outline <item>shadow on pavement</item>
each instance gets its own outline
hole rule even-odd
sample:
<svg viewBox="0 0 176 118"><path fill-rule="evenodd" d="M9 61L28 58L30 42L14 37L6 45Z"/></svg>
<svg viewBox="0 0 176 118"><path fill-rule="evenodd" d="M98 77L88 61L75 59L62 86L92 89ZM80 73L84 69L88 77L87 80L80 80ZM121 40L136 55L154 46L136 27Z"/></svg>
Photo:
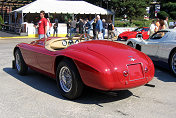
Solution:
<svg viewBox="0 0 176 118"><path fill-rule="evenodd" d="M55 80L54 80L39 73L32 70L29 70L27 75L25 76L21 76L17 74L16 70L15 70L11 68L3 68L3 71L14 77L16 79L36 89L40 91L48 94L61 99L67 100L59 94ZM128 90L112 92L105 92L96 90L91 88L87 88L83 96L80 98L76 100L73 101L76 102L84 104L95 104L101 107L102 106L98 104L112 102L120 100L125 99L133 95L133 96L137 97Z"/></svg>
<svg viewBox="0 0 176 118"><path fill-rule="evenodd" d="M156 73L155 71L155 77L156 77L160 80L166 82L176 82L176 78L168 69L158 66L155 65L155 69Z"/></svg>

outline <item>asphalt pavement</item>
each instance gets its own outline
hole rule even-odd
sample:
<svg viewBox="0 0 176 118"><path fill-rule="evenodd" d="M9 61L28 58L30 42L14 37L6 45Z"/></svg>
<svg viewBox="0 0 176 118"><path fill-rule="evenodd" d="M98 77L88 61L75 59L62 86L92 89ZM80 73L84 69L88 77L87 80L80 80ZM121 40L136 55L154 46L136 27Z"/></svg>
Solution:
<svg viewBox="0 0 176 118"><path fill-rule="evenodd" d="M0 118L176 118L176 78L170 74L168 70L163 69L159 67L156 68L155 77L149 84L155 84L156 88L144 86L128 90L115 92L106 92L98 91L94 89L88 89L82 97L76 100L72 101L66 99L61 96L56 86L56 82L48 77L45 76L34 71L30 70L26 76L22 76L18 75L16 71L11 68L13 56L13 49L17 43L26 42L30 42L35 39L4 39L0 41Z"/></svg>
<svg viewBox="0 0 176 118"><path fill-rule="evenodd" d="M6 31L0 31L0 37L13 37L18 36L20 35L10 32L12 33L10 33Z"/></svg>

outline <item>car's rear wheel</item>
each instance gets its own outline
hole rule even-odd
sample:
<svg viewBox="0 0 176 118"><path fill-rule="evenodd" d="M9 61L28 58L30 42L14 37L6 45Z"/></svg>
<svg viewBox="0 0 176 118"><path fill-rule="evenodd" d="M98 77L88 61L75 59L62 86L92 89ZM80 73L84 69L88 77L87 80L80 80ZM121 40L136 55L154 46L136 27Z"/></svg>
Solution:
<svg viewBox="0 0 176 118"><path fill-rule="evenodd" d="M131 47L134 47L132 42L129 42L127 45Z"/></svg>
<svg viewBox="0 0 176 118"><path fill-rule="evenodd" d="M137 33L136 38L143 38L143 35L142 34L138 34Z"/></svg>
<svg viewBox="0 0 176 118"><path fill-rule="evenodd" d="M170 63L170 68L173 74L176 76L176 49L171 55L170 59L169 63L170 61L169 65Z"/></svg>
<svg viewBox="0 0 176 118"><path fill-rule="evenodd" d="M24 60L21 53L19 49L18 48L15 52L15 65L18 72L18 74L23 75L25 75L27 73L28 69L28 67L24 61Z"/></svg>
<svg viewBox="0 0 176 118"><path fill-rule="evenodd" d="M57 73L56 71L57 77L57 84L60 92L62 96L63 96L69 99L75 99L81 96L83 92L84 86L83 82L82 81L78 71L75 64L74 64L72 60L66 59L64 59L64 60L60 62L57 68Z"/></svg>

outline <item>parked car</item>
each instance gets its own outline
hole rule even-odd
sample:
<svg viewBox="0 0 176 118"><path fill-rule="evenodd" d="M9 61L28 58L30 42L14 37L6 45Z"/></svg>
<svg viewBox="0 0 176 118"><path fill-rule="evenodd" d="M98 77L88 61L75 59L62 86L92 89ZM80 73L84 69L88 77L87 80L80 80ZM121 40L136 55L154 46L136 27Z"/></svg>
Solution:
<svg viewBox="0 0 176 118"><path fill-rule="evenodd" d="M14 49L14 55L13 68L16 68L18 73L21 75L25 75L27 72L29 66L32 69L56 79L57 85L61 94L65 97L69 99L75 99L79 97L83 92L85 86L87 86L101 90L107 91L124 90L144 85L151 81L154 76L154 66L152 62L148 56L141 52L137 50L123 44L117 43L111 41L99 40L85 41L84 37L73 37L72 39L66 38L54 38L45 40L43 39L35 41L29 44L25 43L21 43L17 45Z"/></svg>
<svg viewBox="0 0 176 118"><path fill-rule="evenodd" d="M138 38L142 37L144 39L148 39L149 37L148 33L149 29L149 27L142 27L138 28L132 31L126 31L122 33L119 35L117 40L123 40L121 39L126 40L127 40L131 38Z"/></svg>
<svg viewBox="0 0 176 118"><path fill-rule="evenodd" d="M161 62L160 65L166 68L167 67L169 67L172 72L176 75L176 30L170 29L166 30L162 30L155 33L147 40L145 40L138 38L134 38L130 39L125 43L128 45L134 48L143 52L149 56L152 60L157 62Z"/></svg>

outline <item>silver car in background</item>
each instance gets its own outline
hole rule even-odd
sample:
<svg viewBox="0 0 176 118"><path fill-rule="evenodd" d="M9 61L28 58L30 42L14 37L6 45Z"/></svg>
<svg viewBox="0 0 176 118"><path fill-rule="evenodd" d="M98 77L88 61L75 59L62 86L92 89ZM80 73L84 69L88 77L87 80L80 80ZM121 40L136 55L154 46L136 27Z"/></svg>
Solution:
<svg viewBox="0 0 176 118"><path fill-rule="evenodd" d="M168 64L164 67L169 67L171 71L172 71L175 76L176 74L176 30L172 29L168 29L166 30L161 30L153 34L149 39L145 40L144 40L141 38L134 38L127 40L126 44L140 51L141 51L146 54L155 62L162 62L164 64Z"/></svg>

